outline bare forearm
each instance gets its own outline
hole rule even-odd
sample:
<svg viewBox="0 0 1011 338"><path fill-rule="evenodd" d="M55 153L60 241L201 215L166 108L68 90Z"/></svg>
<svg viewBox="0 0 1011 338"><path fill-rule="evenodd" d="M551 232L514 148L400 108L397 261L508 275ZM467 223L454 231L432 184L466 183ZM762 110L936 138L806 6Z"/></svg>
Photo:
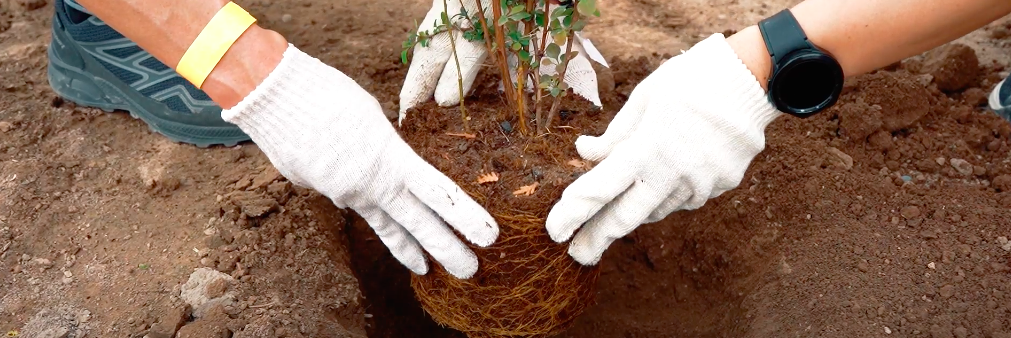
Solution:
<svg viewBox="0 0 1011 338"><path fill-rule="evenodd" d="M190 45L209 21L229 0L78 0L80 4L163 63L174 68ZM287 44L286 40L275 32L252 25L235 43L209 75L202 88L214 101L224 108L230 108L239 102L261 82L279 62Z"/></svg>
<svg viewBox="0 0 1011 338"><path fill-rule="evenodd" d="M807 0L790 9L812 42L833 55L842 66L846 76L859 75L931 49L967 34L1011 12L1011 1L1001 0ZM751 26L728 39L764 87L771 70L770 60L757 26Z"/></svg>

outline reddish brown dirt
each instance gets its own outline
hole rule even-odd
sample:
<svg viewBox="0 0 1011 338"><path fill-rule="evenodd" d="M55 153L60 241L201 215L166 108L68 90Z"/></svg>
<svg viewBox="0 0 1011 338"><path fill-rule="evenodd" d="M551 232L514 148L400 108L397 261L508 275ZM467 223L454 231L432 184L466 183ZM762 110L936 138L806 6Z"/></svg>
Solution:
<svg viewBox="0 0 1011 338"><path fill-rule="evenodd" d="M895 70L850 80L845 97L830 111L810 119L781 118L768 128L768 148L756 158L740 187L694 211L677 213L615 242L602 261L595 302L562 337L959 337L1002 338L1011 336L1011 267L1005 239L1011 236L1011 126L980 106L991 88L1006 71L990 62L1008 63L1007 17L967 41L981 64L975 76L965 48L948 47L924 58L912 58ZM408 271L398 264L359 218L342 213L317 194L287 186L253 144L235 148L198 149L165 141L125 114L79 108L56 98L45 81L45 50L51 6L42 1L0 1L0 26L6 11L12 25L0 37L0 332L38 328L62 328L96 337L132 337L179 328L178 337L231 331L235 337L462 337L459 333L436 327L412 298ZM406 67L398 63L401 37L427 9L427 3L351 0L333 4L303 0L283 2L239 1L267 24L312 54L348 73L393 112ZM713 25L773 12L776 6L752 1L732 1L727 7L686 2L694 9L672 24L635 31L679 35L632 37L628 43L605 44L629 30L598 32L601 50L615 56L657 41L689 42L703 32L724 30ZM194 267L213 267L239 279L215 292L235 291L237 302L194 321L178 294ZM611 70L601 74L615 94L600 115L613 114L637 83L660 62L658 56L624 62L615 59ZM613 1L626 17L649 14L652 1Z"/></svg>
<svg viewBox="0 0 1011 338"><path fill-rule="evenodd" d="M567 328L593 301L599 268L581 265L567 255L567 246L550 240L543 226L547 215L566 187L591 167L579 158L573 142L581 134L601 134L616 111L603 113L584 100L571 94L562 99L561 109L548 134L538 132L535 125L520 126L518 114L503 107L498 89L486 89L478 92L467 106L471 119L467 128L463 125L458 108L440 108L433 101L409 111L400 130L405 139L423 158L456 182L497 220L500 232L495 244L485 248L469 245L478 257L481 269L469 280L459 280L437 266L427 275L413 277L412 284L416 297L435 320L479 338L484 331L494 333L494 337L549 337ZM613 101L613 91L607 91L603 100ZM546 99L542 106L545 110L552 105L552 101Z"/></svg>

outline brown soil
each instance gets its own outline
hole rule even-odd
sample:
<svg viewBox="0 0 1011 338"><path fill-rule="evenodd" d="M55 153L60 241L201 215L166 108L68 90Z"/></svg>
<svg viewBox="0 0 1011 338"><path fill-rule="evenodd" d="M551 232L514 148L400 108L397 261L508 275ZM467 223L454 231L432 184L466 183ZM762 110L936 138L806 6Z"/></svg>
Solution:
<svg viewBox="0 0 1011 338"><path fill-rule="evenodd" d="M567 255L567 245L552 242L543 227L549 211L567 186L591 167L580 159L573 143L580 134L601 134L615 113L602 113L586 101L570 94L563 100L560 118L555 120L550 134L540 134L531 128L522 134L516 113L504 108L498 90L486 89L478 93L466 106L472 115L468 130L464 128L458 108L440 108L433 101L410 111L401 128L402 136L423 158L456 182L494 216L500 227L500 235L495 244L487 248L470 245L478 257L480 268L472 279L460 281L437 266L431 273L413 278L412 285L418 298L435 321L477 337L486 333L498 337L547 337L566 329L593 301L599 268L583 266ZM489 182L480 181L488 175L495 175ZM551 100L545 99L544 107L551 106Z"/></svg>
<svg viewBox="0 0 1011 338"><path fill-rule="evenodd" d="M767 149L756 158L740 186L694 211L677 213L615 242L602 259L595 302L561 337L1009 337L1011 333L1011 269L1007 237L1011 237L1011 126L980 106L1009 61L1008 17L963 39L980 63L974 77L970 55L961 46L908 60L898 69L853 79L838 107L811 119L782 118L769 126ZM44 79L51 6L44 1L0 1L0 25L6 15L12 24L0 36L0 333L18 329L23 337L36 330L94 337L135 337L167 331L179 337L232 332L234 337L463 337L432 322L413 297L409 272L397 263L360 217L342 212L316 193L289 186L255 146L203 149L169 143L126 115L77 107L55 97ZM427 10L428 3L352 0L336 3L299 0L280 2L239 1L267 25L283 33L299 47L346 72L394 112L406 67L398 63L401 38ZM602 71L603 87L614 92L599 115L605 121L660 59L653 52L674 54L707 32L736 28L797 1L687 0L681 3L638 0L615 0L601 6L616 17L587 28L603 53L633 57L613 60L611 71ZM235 299L203 310L201 319L180 298L180 290L197 267L210 267L235 277L235 282L213 284L209 295ZM522 178L518 171L496 188L509 193ZM421 153L443 170L452 171L433 154ZM679 14L657 15L656 5Z"/></svg>

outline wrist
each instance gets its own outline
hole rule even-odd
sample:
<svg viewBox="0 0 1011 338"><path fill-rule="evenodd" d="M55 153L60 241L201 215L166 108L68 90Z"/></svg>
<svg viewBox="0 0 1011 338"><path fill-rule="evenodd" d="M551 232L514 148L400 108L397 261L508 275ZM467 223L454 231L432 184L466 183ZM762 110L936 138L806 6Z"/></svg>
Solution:
<svg viewBox="0 0 1011 338"><path fill-rule="evenodd" d="M772 60L760 31L757 25L752 25L727 38L727 42L744 64L751 72L760 85L763 91L767 91L768 80L771 75L772 64Z"/></svg>
<svg viewBox="0 0 1011 338"><path fill-rule="evenodd" d="M208 96L224 109L230 109L251 93L279 64L288 45L286 39L278 33L258 26L254 24L240 36L224 55L219 63L209 74L202 88Z"/></svg>

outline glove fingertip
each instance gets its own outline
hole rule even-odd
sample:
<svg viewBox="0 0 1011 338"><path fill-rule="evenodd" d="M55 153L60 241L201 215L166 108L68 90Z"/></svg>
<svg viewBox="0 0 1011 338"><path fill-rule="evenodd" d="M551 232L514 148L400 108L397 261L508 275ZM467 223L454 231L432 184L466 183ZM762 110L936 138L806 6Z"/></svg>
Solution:
<svg viewBox="0 0 1011 338"><path fill-rule="evenodd" d="M581 220L575 218L573 211L571 206L563 200L554 206L550 212L545 223L545 227L551 239L557 243L562 243L570 239L575 231L582 222Z"/></svg>
<svg viewBox="0 0 1011 338"><path fill-rule="evenodd" d="M590 247L584 246L574 242L569 247L568 254L575 260L581 264L587 266L592 266L597 264L601 258L602 252Z"/></svg>
<svg viewBox="0 0 1011 338"><path fill-rule="evenodd" d="M476 256L473 252L467 251L467 257L460 259L463 263L448 265L443 265L450 274L459 279L469 279L478 271L478 262Z"/></svg>
<svg viewBox="0 0 1011 338"><path fill-rule="evenodd" d="M459 104L460 100L458 93L441 90L436 90L434 97L437 104L441 107L448 107L453 106Z"/></svg>
<svg viewBox="0 0 1011 338"><path fill-rule="evenodd" d="M491 245L497 240L500 231L496 222L489 217L489 219L482 222L484 224L477 224L473 225L478 228L471 234L466 235L468 241L483 248Z"/></svg>
<svg viewBox="0 0 1011 338"><path fill-rule="evenodd" d="M419 264L405 265L410 270L417 275L426 275L428 271L428 267L426 263L424 262L417 263Z"/></svg>
<svg viewBox="0 0 1011 338"><path fill-rule="evenodd" d="M591 161L601 161L609 155L613 146L606 142L603 136L599 137L583 135L578 137L575 143L578 153L583 159Z"/></svg>

